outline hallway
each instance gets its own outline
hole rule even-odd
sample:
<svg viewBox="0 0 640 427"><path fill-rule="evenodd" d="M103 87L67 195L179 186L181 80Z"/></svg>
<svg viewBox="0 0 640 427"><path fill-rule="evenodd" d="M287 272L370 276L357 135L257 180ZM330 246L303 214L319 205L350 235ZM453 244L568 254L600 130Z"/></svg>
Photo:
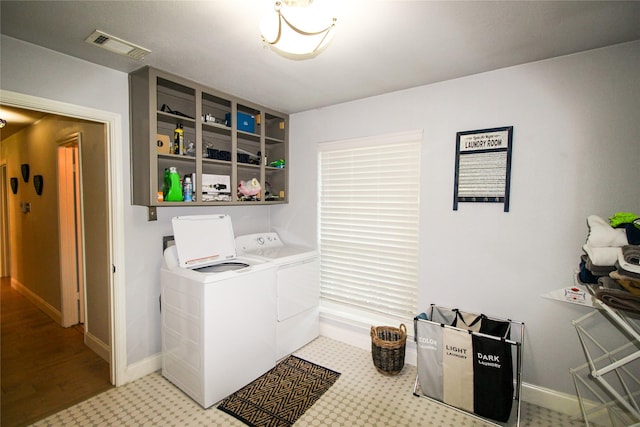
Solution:
<svg viewBox="0 0 640 427"><path fill-rule="evenodd" d="M113 387L109 381L109 364L83 344L83 335L80 326L65 328L61 327L10 286L10 278L2 278L0 299L1 343L1 426L6 427L25 426Z"/></svg>

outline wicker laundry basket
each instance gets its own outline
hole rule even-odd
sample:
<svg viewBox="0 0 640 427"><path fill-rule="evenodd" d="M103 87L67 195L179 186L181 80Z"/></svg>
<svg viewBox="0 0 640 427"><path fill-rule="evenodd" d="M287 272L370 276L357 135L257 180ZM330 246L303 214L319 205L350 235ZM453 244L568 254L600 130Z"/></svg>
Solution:
<svg viewBox="0 0 640 427"><path fill-rule="evenodd" d="M378 371L386 375L396 375L403 369L405 356L405 350L407 334L405 325L401 324L399 328L385 326L371 327L372 351L373 362Z"/></svg>

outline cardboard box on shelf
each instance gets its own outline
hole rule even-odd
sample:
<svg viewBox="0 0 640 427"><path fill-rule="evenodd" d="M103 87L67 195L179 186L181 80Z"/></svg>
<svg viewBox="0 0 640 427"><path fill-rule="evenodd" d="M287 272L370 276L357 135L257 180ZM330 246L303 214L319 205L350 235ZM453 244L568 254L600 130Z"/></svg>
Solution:
<svg viewBox="0 0 640 427"><path fill-rule="evenodd" d="M171 144L170 137L166 135L161 134L157 134L157 150L158 154L170 154Z"/></svg>

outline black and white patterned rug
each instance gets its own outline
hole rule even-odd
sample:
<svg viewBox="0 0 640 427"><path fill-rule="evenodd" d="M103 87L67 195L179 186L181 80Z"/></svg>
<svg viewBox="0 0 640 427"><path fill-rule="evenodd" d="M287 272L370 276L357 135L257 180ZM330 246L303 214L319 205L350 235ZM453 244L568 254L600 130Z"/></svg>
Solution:
<svg viewBox="0 0 640 427"><path fill-rule="evenodd" d="M218 405L219 409L229 414L250 426L259 427L281 427L290 426L328 390L341 374L294 356L290 356L280 362L272 369L251 383L226 398Z"/></svg>

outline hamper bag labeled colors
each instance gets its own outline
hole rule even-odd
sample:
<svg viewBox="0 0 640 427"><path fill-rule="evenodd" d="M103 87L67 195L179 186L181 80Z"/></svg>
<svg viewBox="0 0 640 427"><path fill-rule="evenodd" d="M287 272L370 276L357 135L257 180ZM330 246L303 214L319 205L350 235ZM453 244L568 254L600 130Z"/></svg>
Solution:
<svg viewBox="0 0 640 427"><path fill-rule="evenodd" d="M416 320L415 323L418 350L417 359L417 364L418 376L420 380L420 387L424 395L428 396L444 402L443 389L443 363L442 356L443 334L444 329L440 324L429 322L425 322Z"/></svg>
<svg viewBox="0 0 640 427"><path fill-rule="evenodd" d="M405 356L405 350L407 334L405 325L401 324L399 328L385 326L371 327L371 336L372 356L373 362L377 370L386 375L396 375L403 369Z"/></svg>
<svg viewBox="0 0 640 427"><path fill-rule="evenodd" d="M429 319L434 322L445 325L455 326L457 315L455 310L437 306L432 305L430 308L430 312Z"/></svg>

